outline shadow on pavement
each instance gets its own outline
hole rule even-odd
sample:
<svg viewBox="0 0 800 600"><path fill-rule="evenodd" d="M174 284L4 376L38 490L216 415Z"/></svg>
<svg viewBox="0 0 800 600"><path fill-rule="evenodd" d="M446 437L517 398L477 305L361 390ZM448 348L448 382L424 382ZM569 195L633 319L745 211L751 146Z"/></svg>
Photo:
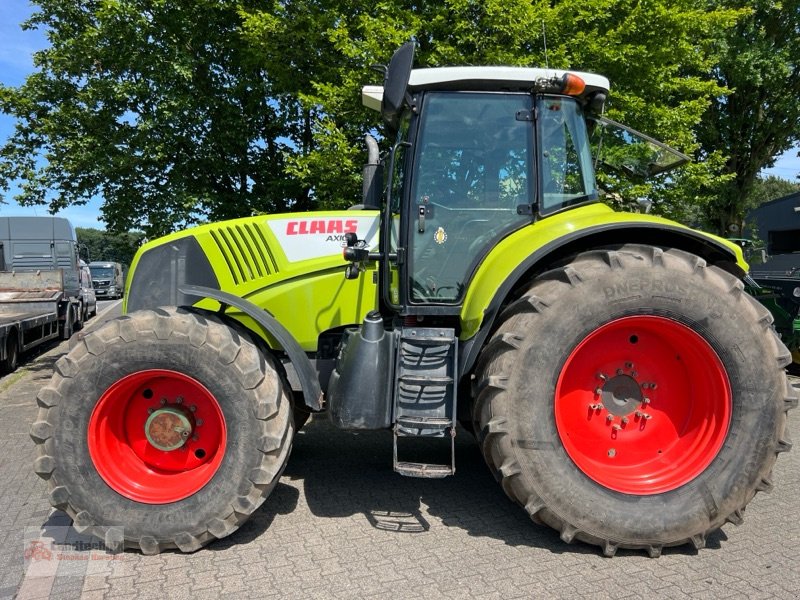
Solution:
<svg viewBox="0 0 800 600"><path fill-rule="evenodd" d="M296 438L293 453L284 475L294 480L302 480L306 499L312 512L319 517L346 517L362 513L373 527L402 534L422 533L431 529L425 514L437 517L445 526L462 528L471 535L499 539L507 544L545 548L553 552L594 552L588 547L580 545L566 546L551 529L534 525L524 512L507 498L486 467L474 438L460 428L456 441L456 475L442 479L420 479L400 476L392 470L392 434L387 431L350 433L336 430L323 415L312 420ZM446 451L436 462L446 462L450 450L446 447Z"/></svg>
<svg viewBox="0 0 800 600"><path fill-rule="evenodd" d="M250 518L236 532L229 536L210 544L207 548L213 551L221 551L240 544L246 544L253 541L263 534L271 525L277 515L292 513L297 507L299 496L299 491L293 487L279 481L275 488L260 508L256 510Z"/></svg>
<svg viewBox="0 0 800 600"><path fill-rule="evenodd" d="M373 527L402 534L413 534L428 531L431 525L424 515L436 516L445 526L461 528L473 536L497 539L508 545L542 548L557 554L598 554L599 550L583 543L565 544L553 529L531 522L524 510L508 499L489 471L472 435L460 428L456 443L456 475L442 479L419 479L400 476L392 471L392 434L387 431L351 433L337 430L322 416L317 416L296 436L293 452L283 477L302 481L304 497L315 516L338 518L362 514ZM707 548L718 548L727 536L719 529L707 538ZM697 551L688 545L664 549L664 554L696 555ZM642 551L619 550L618 555L643 555ZM266 511L276 510L270 497L265 504Z"/></svg>

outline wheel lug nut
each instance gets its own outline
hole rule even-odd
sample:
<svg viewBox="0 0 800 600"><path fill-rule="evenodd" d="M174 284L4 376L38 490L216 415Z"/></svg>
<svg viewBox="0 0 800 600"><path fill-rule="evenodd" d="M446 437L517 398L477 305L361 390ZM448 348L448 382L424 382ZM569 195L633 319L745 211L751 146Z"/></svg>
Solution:
<svg viewBox="0 0 800 600"><path fill-rule="evenodd" d="M642 404L645 405L646 405L650 404L651 400L647 397L644 397L642 400Z"/></svg>
<svg viewBox="0 0 800 600"><path fill-rule="evenodd" d="M598 387L595 390L595 394L597 395L601 395L602 393L602 388Z"/></svg>
<svg viewBox="0 0 800 600"><path fill-rule="evenodd" d="M196 421L196 425L198 426L202 426L203 424L203 420L201 419L197 419Z"/></svg>
<svg viewBox="0 0 800 600"><path fill-rule="evenodd" d="M616 431L620 431L622 429L621 425L617 424L614 424L612 427L612 429Z"/></svg>
<svg viewBox="0 0 800 600"><path fill-rule="evenodd" d="M613 448L612 448L608 450L607 453L608 456L613 458L616 454L616 450Z"/></svg>
<svg viewBox="0 0 800 600"><path fill-rule="evenodd" d="M148 408L148 414L152 414L155 410L155 409L151 407L152 408Z"/></svg>
<svg viewBox="0 0 800 600"><path fill-rule="evenodd" d="M167 404L167 399L165 398L161 398L160 403L163 406Z"/></svg>
<svg viewBox="0 0 800 600"><path fill-rule="evenodd" d="M601 373L597 373L596 377L601 380L606 381L608 378L605 374L600 372Z"/></svg>
<svg viewBox="0 0 800 600"><path fill-rule="evenodd" d="M191 412L195 412L197 408L195 405L191 405L189 408Z"/></svg>
<svg viewBox="0 0 800 600"><path fill-rule="evenodd" d="M623 369L617 369L616 374L618 375L622 375L624 373Z"/></svg>
<svg viewBox="0 0 800 600"><path fill-rule="evenodd" d="M650 386L650 384L646 382L644 382L641 384L641 388L644 389L648 389Z"/></svg>
<svg viewBox="0 0 800 600"><path fill-rule="evenodd" d="M182 396L178 396L176 399L176 403L178 404L182 404L184 399L183 398Z"/></svg>
<svg viewBox="0 0 800 600"><path fill-rule="evenodd" d="M631 377L635 378L638 377L638 373L635 371L633 371L630 373Z"/></svg>
<svg viewBox="0 0 800 600"><path fill-rule="evenodd" d="M200 438L196 435L193 435L192 437L192 441L198 441L199 439Z"/></svg>
<svg viewBox="0 0 800 600"><path fill-rule="evenodd" d="M599 410L601 409L603 405L599 403L593 403L589 405L589 408L592 410Z"/></svg>
<svg viewBox="0 0 800 600"><path fill-rule="evenodd" d="M624 425L628 423L629 421L630 420L626 417L624 417L621 419L621 423Z"/></svg>
<svg viewBox="0 0 800 600"><path fill-rule="evenodd" d="M608 416L607 414L606 420L609 422L613 421L614 417L613 415L609 414Z"/></svg>

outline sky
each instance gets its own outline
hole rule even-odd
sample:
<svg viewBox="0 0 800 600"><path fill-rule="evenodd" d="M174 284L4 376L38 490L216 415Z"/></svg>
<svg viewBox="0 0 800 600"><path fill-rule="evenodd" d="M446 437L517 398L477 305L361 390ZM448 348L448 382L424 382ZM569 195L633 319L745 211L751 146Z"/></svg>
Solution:
<svg viewBox="0 0 800 600"><path fill-rule="evenodd" d="M32 56L34 52L47 46L46 36L40 31L23 31L19 25L34 11L28 0L0 0L0 83L16 86L24 82L26 76L34 71ZM95 198L86 205L68 207L57 214L67 218L77 227L89 227L104 229L104 224L99 220L102 198ZM776 176L793 181L800 175L800 160L797 147L778 158L773 167L763 170L763 174ZM0 204L0 216L31 215L49 215L45 207L20 207L13 199L13 188L6 196L8 204ZM0 112L0 144L1 146L14 130L14 120Z"/></svg>
<svg viewBox="0 0 800 600"><path fill-rule="evenodd" d="M0 0L0 80L1 84L17 86L23 83L26 77L34 70L32 56L34 52L49 45L45 36L41 31L23 31L20 24L30 16L34 9L27 0ZM68 218L75 227L86 227L100 229L105 229L105 224L99 221L101 198L95 198L86 205L69 207L56 214ZM13 199L14 189L4 194L7 204L0 204L0 216L45 216L49 214L45 206L31 207L21 207ZM0 144L1 146L14 130L14 119L0 113Z"/></svg>

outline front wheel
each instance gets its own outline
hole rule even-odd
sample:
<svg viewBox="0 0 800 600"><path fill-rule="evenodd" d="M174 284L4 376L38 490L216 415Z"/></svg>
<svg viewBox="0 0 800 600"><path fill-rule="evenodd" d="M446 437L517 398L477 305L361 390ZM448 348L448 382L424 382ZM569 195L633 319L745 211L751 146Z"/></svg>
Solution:
<svg viewBox="0 0 800 600"><path fill-rule="evenodd" d="M40 412L30 431L38 449L35 471L49 482L51 504L72 516L76 529L106 538L107 544L137 548L150 555L173 547L188 552L233 532L260 506L276 484L289 456L294 429L287 387L272 359L217 318L188 310L171 308L136 312L111 321L86 336L70 353L58 361L52 380L37 396Z"/></svg>
<svg viewBox="0 0 800 600"><path fill-rule="evenodd" d="M637 245L581 254L569 264L540 276L502 315L500 327L485 348L478 365L478 394L474 408L485 457L509 496L524 506L534 520L550 525L568 542L576 539L598 545L610 556L619 548L644 549L656 557L664 547L689 543L702 548L707 534L728 521L740 523L744 507L757 492L771 489L771 472L777 453L789 449L785 412L798 402L783 369L791 358L772 330L769 313L745 293L738 279L684 252Z"/></svg>

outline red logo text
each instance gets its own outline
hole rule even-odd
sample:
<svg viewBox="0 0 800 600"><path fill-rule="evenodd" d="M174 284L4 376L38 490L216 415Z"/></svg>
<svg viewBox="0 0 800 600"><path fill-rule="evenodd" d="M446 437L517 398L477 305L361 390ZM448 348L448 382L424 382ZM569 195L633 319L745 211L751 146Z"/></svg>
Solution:
<svg viewBox="0 0 800 600"><path fill-rule="evenodd" d="M354 219L350 220L334 219L311 220L291 221L287 222L286 235L328 234L332 234L336 233L343 234L357 231L358 221Z"/></svg>

